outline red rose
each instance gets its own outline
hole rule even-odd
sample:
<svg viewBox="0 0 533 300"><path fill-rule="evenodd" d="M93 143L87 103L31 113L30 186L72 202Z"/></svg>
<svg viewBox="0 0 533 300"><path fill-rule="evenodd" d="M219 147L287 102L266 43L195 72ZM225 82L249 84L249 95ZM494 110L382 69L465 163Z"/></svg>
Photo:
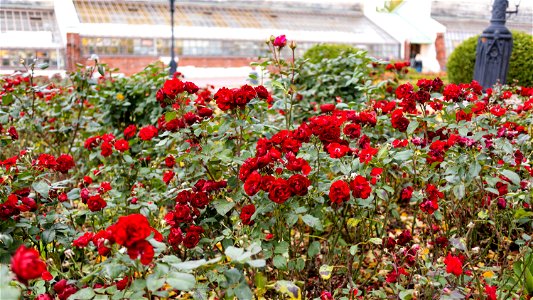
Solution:
<svg viewBox="0 0 533 300"><path fill-rule="evenodd" d="M145 216L140 214L130 214L132 215L124 216L120 217L116 224L115 224L110 227L114 240L120 245L126 246L128 248L138 241L146 239L150 235L152 231L149 223Z"/></svg>
<svg viewBox="0 0 533 300"><path fill-rule="evenodd" d="M62 154L56 159L57 164L55 168L58 171L62 173L66 173L75 166L74 160L73 159L71 155L66 154Z"/></svg>
<svg viewBox="0 0 533 300"><path fill-rule="evenodd" d="M105 157L107 157L111 155L113 150L113 146L109 143L107 142L103 142L101 145L101 155Z"/></svg>
<svg viewBox="0 0 533 300"><path fill-rule="evenodd" d="M141 139L146 141L150 140L156 136L157 136L158 132L157 128L151 124L140 129L139 133L138 134Z"/></svg>
<svg viewBox="0 0 533 300"><path fill-rule="evenodd" d="M408 119L403 116L403 111L400 109L398 109L392 112L391 119L392 127L397 129L401 132L405 132L410 122Z"/></svg>
<svg viewBox="0 0 533 300"><path fill-rule="evenodd" d="M327 113L331 112L335 110L335 104L328 103L320 105L320 109L322 113Z"/></svg>
<svg viewBox="0 0 533 300"><path fill-rule="evenodd" d="M399 85L395 92L398 99L406 99L410 97L413 92L413 86L409 83Z"/></svg>
<svg viewBox="0 0 533 300"><path fill-rule="evenodd" d="M360 163L368 163L372 160L373 156L377 154L378 153L378 149L377 148L373 148L369 146L369 147L366 148L360 151L359 155L359 159Z"/></svg>
<svg viewBox="0 0 533 300"><path fill-rule="evenodd" d="M271 184L269 191L269 199L276 203L281 204L283 203L289 199L291 195L291 190L287 180L286 180L282 178L276 178Z"/></svg>
<svg viewBox="0 0 533 300"><path fill-rule="evenodd" d="M202 117L203 118L208 118L212 116L213 114L213 110L209 108L205 107L198 107L197 110L198 116Z"/></svg>
<svg viewBox="0 0 533 300"><path fill-rule="evenodd" d="M494 106L490 109L491 114L497 117L500 117L504 115L507 111L506 109L502 107L498 104Z"/></svg>
<svg viewBox="0 0 533 300"><path fill-rule="evenodd" d="M261 188L261 184L262 178L260 174L256 171L255 171L250 174L250 175L246 180L244 184L244 189L247 195L252 196L254 196Z"/></svg>
<svg viewBox="0 0 533 300"><path fill-rule="evenodd" d="M30 280L38 278L42 276L43 272L47 272L45 262L41 259L37 250L33 248L27 248L23 245L21 245L14 254L11 260L11 269L16 276L19 281L25 284Z"/></svg>
<svg viewBox="0 0 533 300"><path fill-rule="evenodd" d="M62 193L58 195L58 201L60 202L64 202L68 200L68 195L66 193Z"/></svg>
<svg viewBox="0 0 533 300"><path fill-rule="evenodd" d="M350 182L350 186L352 191L353 196L356 198L367 199L370 195L371 191L372 191L369 183L366 179L366 178L360 175L358 175Z"/></svg>
<svg viewBox="0 0 533 300"><path fill-rule="evenodd" d="M86 232L86 233L75 240L73 241L73 245L79 248L85 248L92 239L94 237L94 233L90 232Z"/></svg>
<svg viewBox="0 0 533 300"><path fill-rule="evenodd" d="M11 126L8 130L8 134L9 134L12 140L18 140L19 138L18 132L17 131L15 127L13 126Z"/></svg>
<svg viewBox="0 0 533 300"><path fill-rule="evenodd" d="M57 164L57 162L54 156L49 154L41 154L37 159L37 161L35 162L37 166L37 169L41 170L46 169L54 169Z"/></svg>
<svg viewBox="0 0 533 300"><path fill-rule="evenodd" d="M111 249L106 246L114 243L114 238L113 238L111 230L107 229L108 230L102 230L95 234L92 239L93 244L97 247L98 253L103 256L107 255Z"/></svg>
<svg viewBox="0 0 533 300"><path fill-rule="evenodd" d="M200 121L200 119L195 113L191 112L188 112L184 114L183 117L184 122L190 126L191 125L195 123Z"/></svg>
<svg viewBox="0 0 533 300"><path fill-rule="evenodd" d="M234 92L233 97L234 100L236 105L243 109L249 101L250 102L256 95L256 93L252 86L247 85L243 85L240 89L238 89Z"/></svg>
<svg viewBox="0 0 533 300"><path fill-rule="evenodd" d="M185 91L185 84L180 80L176 78L173 78L166 81L161 89L164 94L168 97L167 101L171 101L169 102L161 103L161 106L164 107L163 105L169 104L173 103L174 98L179 94Z"/></svg>
<svg viewBox="0 0 533 300"><path fill-rule="evenodd" d="M288 180L288 183L290 187L290 190L292 195L305 196L308 192L308 188L311 184L311 181L305 176L298 174L294 174L296 175L292 175Z"/></svg>
<svg viewBox="0 0 533 300"><path fill-rule="evenodd" d="M130 125L124 129L124 138L128 140L134 137L136 133L137 129L136 125L132 125L134 124Z"/></svg>
<svg viewBox="0 0 533 300"><path fill-rule="evenodd" d="M412 198L413 188L412 186L408 186L401 190L400 200L404 201L408 201Z"/></svg>
<svg viewBox="0 0 533 300"><path fill-rule="evenodd" d="M412 241L413 238L410 231L406 229L398 236L397 243L399 245L404 246L411 241Z"/></svg>
<svg viewBox="0 0 533 300"><path fill-rule="evenodd" d="M114 145L116 150L120 152L124 152L128 150L129 148L129 142L124 139L120 139L116 141Z"/></svg>
<svg viewBox="0 0 533 300"><path fill-rule="evenodd" d="M105 181L100 184L100 188L99 190L103 193L105 193L111 190L112 188L111 184L109 182Z"/></svg>
<svg viewBox="0 0 533 300"><path fill-rule="evenodd" d="M349 137L353 139L357 138L360 136L361 132L361 126L358 124L354 123L350 123L344 126L343 133Z"/></svg>
<svg viewBox="0 0 533 300"><path fill-rule="evenodd" d="M268 98L269 94L267 90L263 85L260 85L254 88L256 93L259 98L264 100Z"/></svg>
<svg viewBox="0 0 533 300"><path fill-rule="evenodd" d="M250 204L243 207L242 208L240 215L240 218L243 224L246 225L253 225L254 222L251 219L256 210L255 206L252 204Z"/></svg>
<svg viewBox="0 0 533 300"><path fill-rule="evenodd" d="M139 257L140 255L140 260L143 265L149 265L152 260L154 256L154 251L153 247L148 241L144 240L139 240L133 244L128 247L127 248L127 252L129 256L131 259L135 259Z"/></svg>
<svg viewBox="0 0 533 300"><path fill-rule="evenodd" d="M180 228L174 228L174 227L170 229L170 232L167 238L168 244L175 248L177 248L182 241L183 240L183 236L182 232Z"/></svg>
<svg viewBox="0 0 533 300"><path fill-rule="evenodd" d="M497 286L491 286L487 284L486 283L484 290L487 297L487 300L497 300L497 293L496 295L497 290Z"/></svg>
<svg viewBox="0 0 533 300"><path fill-rule="evenodd" d="M206 192L197 192L192 195L191 205L196 208L201 209L205 208L205 206L209 204L209 198Z"/></svg>
<svg viewBox="0 0 533 300"><path fill-rule="evenodd" d="M335 142L327 145L326 149L328 152L331 158L340 158L346 155L350 149L348 146L340 144L336 142Z"/></svg>
<svg viewBox="0 0 533 300"><path fill-rule="evenodd" d="M163 173L163 181L167 186L174 177L176 173L170 170L168 170Z"/></svg>
<svg viewBox="0 0 533 300"><path fill-rule="evenodd" d="M165 158L165 165L169 168L175 167L174 166L176 162L175 158L173 157L175 156L170 155Z"/></svg>
<svg viewBox="0 0 533 300"><path fill-rule="evenodd" d="M95 196L90 196L87 202L88 207L92 212L99 211L106 207L107 205L106 201L102 199L100 195L93 195Z"/></svg>
<svg viewBox="0 0 533 300"><path fill-rule="evenodd" d="M185 247L190 249L195 247L198 243L200 239L200 235L198 232L194 231L188 231L184 239L183 238L183 243Z"/></svg>
<svg viewBox="0 0 533 300"><path fill-rule="evenodd" d="M280 35L274 39L273 44L274 46L280 48L280 49L286 46L287 42L286 36L284 35Z"/></svg>
<svg viewBox="0 0 533 300"><path fill-rule="evenodd" d="M51 295L47 294L41 294L39 295L34 299L39 300L52 300L54 299Z"/></svg>
<svg viewBox="0 0 533 300"><path fill-rule="evenodd" d="M176 202L182 204L186 204L190 202L192 198L192 193L188 190L183 190L178 193L176 197Z"/></svg>
<svg viewBox="0 0 533 300"><path fill-rule="evenodd" d="M128 277L124 277L124 278L116 282L117 291L118 290L122 291L130 285L130 278Z"/></svg>
<svg viewBox="0 0 533 300"><path fill-rule="evenodd" d="M448 254L444 260L444 262L446 265L446 272L449 273L459 276L463 273L463 264L459 257Z"/></svg>
<svg viewBox="0 0 533 300"><path fill-rule="evenodd" d="M197 85L192 82L185 82L185 83L184 87L186 92L190 94L195 94L199 89Z"/></svg>
<svg viewBox="0 0 533 300"><path fill-rule="evenodd" d="M233 94L232 90L226 89L228 88L223 87L216 92L214 96L214 100L215 100L217 105L221 110L226 111L235 107L235 103L233 98Z"/></svg>
<svg viewBox="0 0 533 300"><path fill-rule="evenodd" d="M424 212L431 215L432 214L438 209L438 201L434 200L429 200L427 199L421 203L420 204L420 209Z"/></svg>
<svg viewBox="0 0 533 300"><path fill-rule="evenodd" d="M339 180L337 181L336 181L331 185L329 193L329 197L331 202L336 204L340 204L344 202L349 201L350 197L350 189L349 185L345 181Z"/></svg>

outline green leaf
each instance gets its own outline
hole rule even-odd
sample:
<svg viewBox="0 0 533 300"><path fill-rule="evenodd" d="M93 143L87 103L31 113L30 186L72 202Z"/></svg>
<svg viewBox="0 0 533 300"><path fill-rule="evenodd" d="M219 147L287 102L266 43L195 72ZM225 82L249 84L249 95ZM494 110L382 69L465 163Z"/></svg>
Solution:
<svg viewBox="0 0 533 300"><path fill-rule="evenodd" d="M509 179L512 183L516 185L520 185L520 179L519 175L514 172L506 169L501 171L501 174Z"/></svg>
<svg viewBox="0 0 533 300"><path fill-rule="evenodd" d="M413 151L411 150L404 150L406 151L402 151L395 154L393 158L398 161L405 161L412 157L413 155Z"/></svg>
<svg viewBox="0 0 533 300"><path fill-rule="evenodd" d="M458 200L461 200L465 195L465 187L463 183L458 184L453 187L453 192L455 196Z"/></svg>
<svg viewBox="0 0 533 300"><path fill-rule="evenodd" d="M69 297L68 300L79 300L92 299L95 295L95 294L92 288L88 287L78 291L74 294Z"/></svg>
<svg viewBox="0 0 533 300"><path fill-rule="evenodd" d="M223 216L227 214L235 205L235 202L228 201L224 199L218 199L211 202L211 205L213 205L218 214L222 215Z"/></svg>
<svg viewBox="0 0 533 300"><path fill-rule="evenodd" d="M529 296L533 294L533 275L529 268L526 268L525 271L525 286Z"/></svg>
<svg viewBox="0 0 533 300"><path fill-rule="evenodd" d="M50 187L46 182L41 180L41 181L34 182L32 185L32 188L44 198L48 198Z"/></svg>
<svg viewBox="0 0 533 300"><path fill-rule="evenodd" d="M231 268L233 269L226 270L224 273L225 277L226 277L228 282L230 285L233 284L240 282L240 281L243 276L241 272L237 269L235 268Z"/></svg>
<svg viewBox="0 0 533 300"><path fill-rule="evenodd" d="M68 200L75 200L80 198L80 190L79 188L75 188L71 190L67 193Z"/></svg>
<svg viewBox="0 0 533 300"><path fill-rule="evenodd" d="M370 242L376 245L381 245L382 243L382 239L380 238L370 238L369 241Z"/></svg>
<svg viewBox="0 0 533 300"><path fill-rule="evenodd" d="M252 267L257 268L261 268L266 266L266 260L262 259L256 259L254 260L248 260L246 263Z"/></svg>
<svg viewBox="0 0 533 300"><path fill-rule="evenodd" d="M133 160L131 156L126 154L122 156L124 157L123 158L125 162L129 164L133 163Z"/></svg>
<svg viewBox="0 0 533 300"><path fill-rule="evenodd" d="M399 293L399 296L401 300L409 300L413 298L413 296L414 290L410 289L408 290L404 290Z"/></svg>
<svg viewBox="0 0 533 300"><path fill-rule="evenodd" d="M46 229L42 234L42 239L45 244L47 244L53 242L56 236L56 231L53 229Z"/></svg>
<svg viewBox="0 0 533 300"><path fill-rule="evenodd" d="M194 288L196 281L195 277L192 275L187 273L173 272L168 275L168 276L166 280L167 283L175 289L182 291L188 291Z"/></svg>
<svg viewBox="0 0 533 300"><path fill-rule="evenodd" d="M103 66L104 65L98 65L98 71L101 76L105 76L105 70Z"/></svg>
<svg viewBox="0 0 533 300"><path fill-rule="evenodd" d="M284 270L287 268L287 262L286 258L280 255L276 255L273 259L273 264L277 269Z"/></svg>
<svg viewBox="0 0 533 300"><path fill-rule="evenodd" d="M4 265L0 264L0 294L2 297L2 299L19 299L20 297L21 292L19 288L15 287L9 285L9 283L13 278L12 274L11 274L7 265Z"/></svg>
<svg viewBox="0 0 533 300"><path fill-rule="evenodd" d="M234 289L235 297L236 295L239 300L245 300L254 299L253 294L251 290L245 280L242 280L239 285L237 285Z"/></svg>
<svg viewBox="0 0 533 300"><path fill-rule="evenodd" d="M320 219L308 214L307 214L302 217L303 222L314 229L322 231L323 230L323 226L320 220Z"/></svg>
<svg viewBox="0 0 533 300"><path fill-rule="evenodd" d="M410 122L407 128L406 132L409 136L410 135L417 129L419 125L418 121L414 120Z"/></svg>
<svg viewBox="0 0 533 300"><path fill-rule="evenodd" d="M175 111L170 111L165 113L165 121L168 122L169 122L177 118L177 112Z"/></svg>
<svg viewBox="0 0 533 300"><path fill-rule="evenodd" d="M152 292L156 291L162 287L166 281L165 278L159 278L158 274L151 274L147 276L146 282L148 290L152 291Z"/></svg>
<svg viewBox="0 0 533 300"><path fill-rule="evenodd" d="M179 270L185 270L183 271L193 270L199 267L207 264L207 261L204 259L200 259L202 260L195 260L182 262L170 264L173 265L171 266Z"/></svg>
<svg viewBox="0 0 533 300"><path fill-rule="evenodd" d="M308 250L308 254L310 257L314 257L315 256L319 253L320 253L320 247L321 247L319 242L317 241L313 241L309 246Z"/></svg>

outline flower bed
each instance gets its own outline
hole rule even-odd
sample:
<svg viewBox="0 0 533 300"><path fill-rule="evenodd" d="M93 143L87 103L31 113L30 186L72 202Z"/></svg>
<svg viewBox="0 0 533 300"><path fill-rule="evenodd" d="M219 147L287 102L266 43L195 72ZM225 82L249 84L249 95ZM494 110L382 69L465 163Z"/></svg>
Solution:
<svg viewBox="0 0 533 300"><path fill-rule="evenodd" d="M528 298L533 294L532 218L533 88L499 85L484 92L476 82L446 85L439 79L420 79L416 85L378 78L386 68L375 61L370 79L357 75L359 88L353 100L313 98L313 91L296 89L300 68L298 61L283 61L280 54L297 46L280 37L269 42L273 57L256 65L274 73L268 84L227 89L200 88L178 76L166 80L162 71L152 66L131 78L115 79L97 62L70 75L69 82L39 81L32 77L33 64L25 75L4 77L0 115L0 220L0 295L7 299L22 297L32 299L180 299L278 299L495 299Z"/></svg>

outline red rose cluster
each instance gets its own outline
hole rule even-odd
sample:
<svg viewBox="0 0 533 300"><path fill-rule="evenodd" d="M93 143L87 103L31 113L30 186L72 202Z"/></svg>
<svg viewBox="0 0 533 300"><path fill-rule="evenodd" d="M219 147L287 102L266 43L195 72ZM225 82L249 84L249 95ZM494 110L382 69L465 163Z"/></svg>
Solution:
<svg viewBox="0 0 533 300"><path fill-rule="evenodd" d="M80 193L80 197L82 201L82 203L87 204L88 208L93 212L99 211L106 207L108 203L101 197L112 189L111 183L107 182L102 182L99 187L88 187L92 182L92 178L88 176L84 176L84 182L80 184L81 189ZM96 193L91 194L91 190Z"/></svg>
<svg viewBox="0 0 533 300"><path fill-rule="evenodd" d="M74 160L71 155L66 154L62 154L56 159L53 155L47 154L41 154L37 159L32 162L32 164L35 168L39 170L43 170L47 169L54 170L60 172L64 174L66 173L75 166Z"/></svg>
<svg viewBox="0 0 533 300"><path fill-rule="evenodd" d="M438 201L439 199L443 199L444 198L444 194L437 189L437 187L432 184L428 184L425 189L426 198L424 198L424 199L420 205L420 209L424 212L428 214L432 214L439 208Z"/></svg>
<svg viewBox="0 0 533 300"><path fill-rule="evenodd" d="M200 235L204 232L203 228L192 224L201 214L200 210L205 209L211 199L211 194L215 193L226 187L228 183L224 180L218 181L200 179L191 190L183 190L178 193L176 199L176 204L173 211L168 212L165 217L165 222L171 226L170 232L167 238L168 244L177 249L182 242L185 247L190 249L195 247L198 243L200 239ZM185 236L183 236L182 225L188 226Z"/></svg>
<svg viewBox="0 0 533 300"><path fill-rule="evenodd" d="M129 144L127 140L123 139L119 139L117 140L113 134L109 133L110 134L106 134L99 136L93 136L86 139L84 143L84 147L89 150L92 150L100 145L101 152L100 152L102 156L107 157L112 154L114 149L119 152L126 152L129 148ZM130 127L126 128L129 129Z"/></svg>
<svg viewBox="0 0 533 300"><path fill-rule="evenodd" d="M248 85L244 85L239 88L229 89L224 87L220 89L215 93L214 98L218 107L224 111L230 110L238 108L243 110L249 102L256 97L266 101L270 104L272 101L271 95L268 92L264 86L258 86L254 88Z"/></svg>
<svg viewBox="0 0 533 300"><path fill-rule="evenodd" d="M408 61L403 61L405 62L400 61L398 62L390 63L386 65L385 69L388 71L395 71L400 73L400 72L404 73L408 73L408 67L410 66L410 62Z"/></svg>
<svg viewBox="0 0 533 300"><path fill-rule="evenodd" d="M173 78L168 80L164 83L163 87L158 90L156 94L156 99L159 103L162 108L167 107L165 106L181 102L181 100L186 99L187 95L182 95L185 93L189 95L195 94L199 89L194 83L190 82L183 82L177 78Z"/></svg>
<svg viewBox="0 0 533 300"><path fill-rule="evenodd" d="M141 264L147 265L151 262L154 256L154 251L153 247L147 239L152 233L154 239L161 242L164 238L157 230L151 227L146 217L140 214L131 214L131 215L119 217L118 221L104 230L102 230L95 234L91 232L87 232L72 242L74 246L80 248L86 248L90 241L95 245L100 255L104 256L108 255L113 244L117 244L127 248L127 252L131 259L136 259L140 257Z"/></svg>
<svg viewBox="0 0 533 300"><path fill-rule="evenodd" d="M0 204L0 220L6 220L12 217L17 217L21 212L34 211L38 209L38 205L34 199L29 197L30 191L29 187L24 189L18 190L8 195L7 200L3 203Z"/></svg>

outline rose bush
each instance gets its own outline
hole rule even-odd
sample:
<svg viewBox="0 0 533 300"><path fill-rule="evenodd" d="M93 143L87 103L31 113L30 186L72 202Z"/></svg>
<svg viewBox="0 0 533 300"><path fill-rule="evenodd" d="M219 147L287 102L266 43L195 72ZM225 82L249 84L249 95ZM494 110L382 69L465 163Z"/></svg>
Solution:
<svg viewBox="0 0 533 300"><path fill-rule="evenodd" d="M374 299L396 297L403 299L500 299L526 297L533 293L532 219L533 87L497 86L484 92L477 82L444 85L439 78L403 84L396 80L365 83L364 93L353 93L354 99L324 98L320 109L313 110L309 91L295 83L301 64L281 59L285 50L293 57L296 44L281 36L269 40L272 58L257 64L275 74L265 85L228 88L199 87L178 75L165 80L163 71L152 66L139 75L118 81L97 62L70 75L70 82L41 80L31 75L36 65L28 64L26 73L2 78L0 121L0 220L0 294L10 298L57 299L129 298L260 299ZM369 59L366 67L381 72L394 67L372 65ZM398 74L406 66L398 64Z"/></svg>

